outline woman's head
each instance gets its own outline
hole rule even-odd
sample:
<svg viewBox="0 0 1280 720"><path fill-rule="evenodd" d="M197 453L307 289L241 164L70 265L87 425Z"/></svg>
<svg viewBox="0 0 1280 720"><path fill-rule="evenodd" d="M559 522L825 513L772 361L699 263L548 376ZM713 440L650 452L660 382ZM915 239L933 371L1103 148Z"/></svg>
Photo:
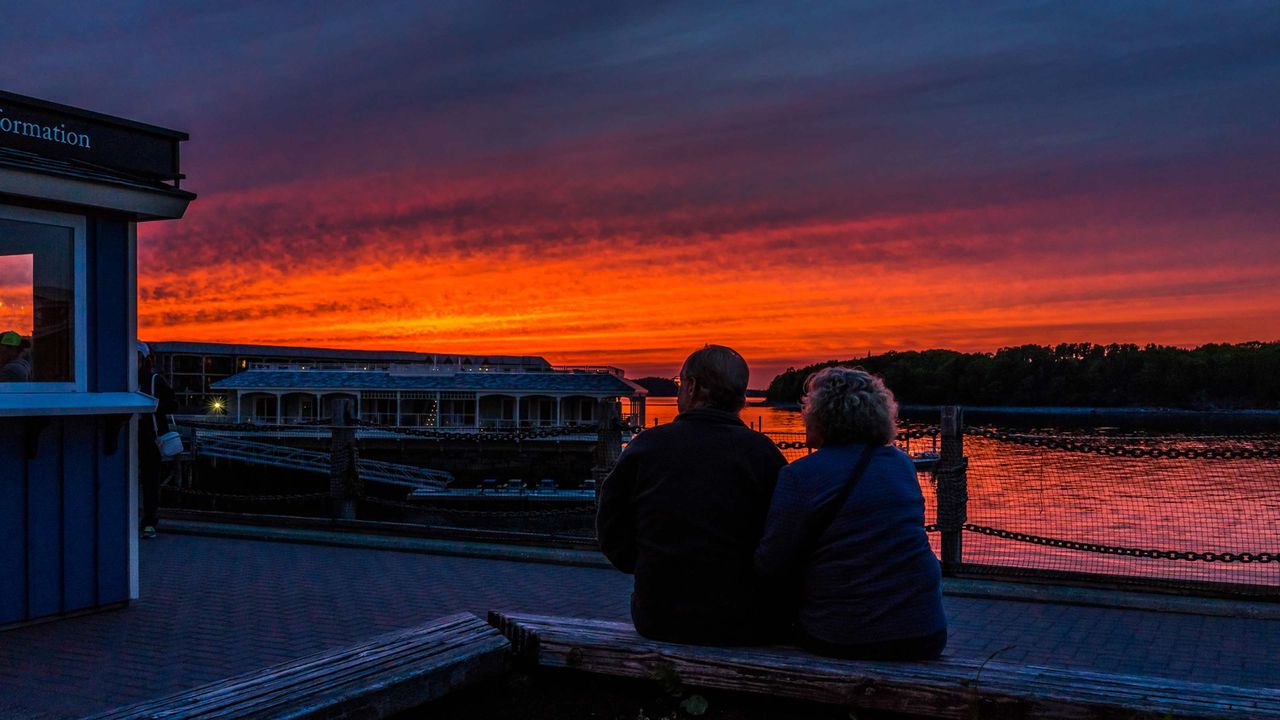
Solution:
<svg viewBox="0 0 1280 720"><path fill-rule="evenodd" d="M806 380L802 411L811 444L819 446L828 445L865 444L886 445L896 437L897 405L892 393L885 385L882 379L859 368L830 367L813 374Z"/></svg>

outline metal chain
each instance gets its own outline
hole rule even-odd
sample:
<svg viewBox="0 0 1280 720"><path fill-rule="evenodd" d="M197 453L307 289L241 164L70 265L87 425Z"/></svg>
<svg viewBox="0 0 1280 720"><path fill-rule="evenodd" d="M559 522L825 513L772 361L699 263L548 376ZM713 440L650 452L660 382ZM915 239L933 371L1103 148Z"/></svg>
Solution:
<svg viewBox="0 0 1280 720"><path fill-rule="evenodd" d="M487 440L508 442L530 439L543 439L569 435L595 433L599 431L599 427L592 425L573 425L531 430L461 432L452 432L433 429L412 428L388 425L362 420L356 420L357 426L434 440L465 440L480 441ZM623 426L618 429L639 431L633 428Z"/></svg>
<svg viewBox="0 0 1280 720"><path fill-rule="evenodd" d="M497 431L455 432L388 425L354 418L353 426L437 440L480 440L511 441L550 438L568 435L595 433L600 429L595 425L575 425L525 430ZM227 423L192 420L180 420L177 424L197 429L215 430L231 432L276 432L306 429L328 429L333 427L329 418L289 424L268 424L244 422L236 423ZM636 426L619 425L617 429L635 434L644 429Z"/></svg>
<svg viewBox="0 0 1280 720"><path fill-rule="evenodd" d="M1051 547L1120 556L1189 561L1235 563L1269 563L1280 562L1280 552L1205 552L1166 550L1105 545L1053 538L1017 532L969 523L964 523L961 528L968 531L999 538ZM924 529L930 533L939 531L938 524L928 524Z"/></svg>
<svg viewBox="0 0 1280 720"><path fill-rule="evenodd" d="M940 426L925 426L917 428L899 428L895 439L902 440L919 439L936 437L940 435L941 431Z"/></svg>
<svg viewBox="0 0 1280 720"><path fill-rule="evenodd" d="M936 426L925 426L917 428L900 428L896 435L896 440L907 440L937 437L940 433L940 428ZM775 440L774 445L781 450L803 450L809 448L806 440ZM793 432L775 432L763 433L772 439L777 436L789 435L794 436L802 436L806 434L801 431Z"/></svg>
<svg viewBox="0 0 1280 720"><path fill-rule="evenodd" d="M288 495L282 494L260 495L247 495L241 494L219 493L189 488L170 488L174 491L184 495L232 500L258 502L269 502L273 501L286 502L304 501L332 497L328 491L324 492Z"/></svg>
<svg viewBox="0 0 1280 720"><path fill-rule="evenodd" d="M329 417L321 419L287 424L267 424L252 422L240 422L236 423L218 422L184 419L175 420L174 424L195 429L200 429L236 432L269 432L292 431L307 429L326 429L331 426Z"/></svg>
<svg viewBox="0 0 1280 720"><path fill-rule="evenodd" d="M1142 447L1086 442L1054 436L1010 433L993 428L970 427L965 429L966 434L1020 445L1117 457L1138 458L1220 459L1228 460L1241 459L1280 459L1280 446L1253 448L1174 448Z"/></svg>
<svg viewBox="0 0 1280 720"><path fill-rule="evenodd" d="M594 506L586 506L570 508L561 508L545 510L528 510L522 511L514 510L498 511L478 510L458 508L445 508L437 506L428 507L416 504L365 496L361 500L377 505L435 513L453 514L473 516L498 517L520 517L525 518L532 517L594 514L596 510Z"/></svg>
<svg viewBox="0 0 1280 720"><path fill-rule="evenodd" d="M360 496L359 500L377 505L437 513L479 516L504 517L529 517L594 514L596 510L594 506L587 506L544 510L510 511L493 511L456 508L427 507L422 505L367 496ZM332 499L332 494L328 492L288 495L254 495L219 493L195 489L171 488L176 492L185 495L217 499L256 502L297 502L321 499Z"/></svg>

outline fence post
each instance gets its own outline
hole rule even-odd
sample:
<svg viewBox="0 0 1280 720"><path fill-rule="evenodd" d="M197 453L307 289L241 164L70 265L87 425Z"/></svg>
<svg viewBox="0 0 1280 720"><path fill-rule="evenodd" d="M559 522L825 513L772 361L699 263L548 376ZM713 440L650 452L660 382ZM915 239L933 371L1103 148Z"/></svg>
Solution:
<svg viewBox="0 0 1280 720"><path fill-rule="evenodd" d="M622 434L620 424L620 410L619 403L602 399L597 403L597 417L599 421L596 446L593 453L592 477L598 491L604 479L612 469L621 452Z"/></svg>
<svg viewBox="0 0 1280 720"><path fill-rule="evenodd" d="M954 571L962 562L962 528L967 519L967 461L963 449L963 412L960 406L942 406L941 411L941 445L938 463L935 471L937 506L937 524L940 532L941 546L941 561L944 574Z"/></svg>
<svg viewBox="0 0 1280 720"><path fill-rule="evenodd" d="M340 400L333 405L330 451L330 495L332 499L333 515L334 519L356 519L356 499L359 487L358 466L358 452L355 442L355 427L351 420L349 400Z"/></svg>

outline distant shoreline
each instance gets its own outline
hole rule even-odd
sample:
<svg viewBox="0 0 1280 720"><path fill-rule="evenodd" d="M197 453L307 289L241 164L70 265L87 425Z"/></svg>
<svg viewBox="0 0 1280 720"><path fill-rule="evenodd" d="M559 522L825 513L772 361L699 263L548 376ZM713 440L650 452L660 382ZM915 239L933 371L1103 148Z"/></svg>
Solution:
<svg viewBox="0 0 1280 720"><path fill-rule="evenodd" d="M1280 409L1221 409L1201 410L1149 407L1084 407L1062 406L971 406L965 405L963 410L970 412L997 415L1034 415L1089 416L1197 417L1218 416L1280 418ZM800 403L764 402L748 402L749 406L773 408L787 410L800 410ZM903 404L900 409L912 412L935 411L941 406L935 405Z"/></svg>

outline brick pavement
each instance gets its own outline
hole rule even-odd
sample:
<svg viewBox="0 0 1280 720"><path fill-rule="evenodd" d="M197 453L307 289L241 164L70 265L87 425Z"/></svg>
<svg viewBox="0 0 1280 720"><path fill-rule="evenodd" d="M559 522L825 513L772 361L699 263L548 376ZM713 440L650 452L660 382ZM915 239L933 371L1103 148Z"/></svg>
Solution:
<svg viewBox="0 0 1280 720"><path fill-rule="evenodd" d="M0 718L54 718L75 717L198 685L458 611L516 610L626 619L630 578L612 570L274 542L168 535L142 545L142 599L127 608L0 633ZM1250 686L1280 687L1280 620L1256 620L1007 601L947 597L952 632L948 655L986 657L996 652L999 660Z"/></svg>

